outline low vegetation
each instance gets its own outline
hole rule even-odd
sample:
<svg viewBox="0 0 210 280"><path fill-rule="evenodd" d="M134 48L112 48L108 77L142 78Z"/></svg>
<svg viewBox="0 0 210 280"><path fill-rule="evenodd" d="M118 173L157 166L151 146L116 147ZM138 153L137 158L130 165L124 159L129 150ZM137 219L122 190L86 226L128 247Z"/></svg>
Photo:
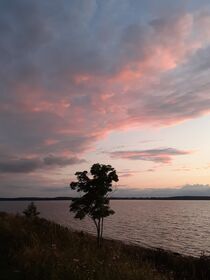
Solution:
<svg viewBox="0 0 210 280"><path fill-rule="evenodd" d="M95 237L83 233L74 232L65 227L59 225L41 218L36 217L32 219L23 216L0 213L0 280L10 279L14 280L18 279L61 280L65 279L78 280L98 279L103 280L146 280L155 279L159 280L170 279L210 279L210 260L206 257L202 257L198 259L190 257L184 257L160 250L151 250L128 245L115 241L104 240L102 248L98 248Z"/></svg>
<svg viewBox="0 0 210 280"><path fill-rule="evenodd" d="M31 202L28 206L23 212L23 213L26 217L31 219L36 217L39 216L40 212L38 212L35 204L33 203L35 202Z"/></svg>

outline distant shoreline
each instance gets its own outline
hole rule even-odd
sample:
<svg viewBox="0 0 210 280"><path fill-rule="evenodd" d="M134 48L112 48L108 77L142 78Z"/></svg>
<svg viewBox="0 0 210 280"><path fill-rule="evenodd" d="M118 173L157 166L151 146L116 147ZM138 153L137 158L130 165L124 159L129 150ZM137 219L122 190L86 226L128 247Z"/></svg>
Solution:
<svg viewBox="0 0 210 280"><path fill-rule="evenodd" d="M210 200L210 196L175 196L171 197L113 197L109 199L111 200ZM74 198L72 197L24 197L2 198L0 196L0 201L66 201L71 200Z"/></svg>

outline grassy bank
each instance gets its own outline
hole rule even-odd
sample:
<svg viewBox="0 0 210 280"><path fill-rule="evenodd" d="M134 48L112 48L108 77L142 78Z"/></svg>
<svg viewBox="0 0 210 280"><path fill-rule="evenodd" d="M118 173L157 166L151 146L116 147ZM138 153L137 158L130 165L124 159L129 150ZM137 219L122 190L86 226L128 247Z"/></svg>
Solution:
<svg viewBox="0 0 210 280"><path fill-rule="evenodd" d="M126 245L120 242L104 240L102 248L97 248L95 238L83 233L73 232L66 228L41 218L30 219L20 216L9 215L4 213L0 213L0 279L35 279L44 280L57 279L55 280L71 279L86 280L91 279L110 280L114 279L118 280L127 280L174 279L188 279L192 280L197 279L205 280L210 279L210 260L206 257L202 257L198 259L190 257L185 257L160 250L154 250L146 249L135 246Z"/></svg>

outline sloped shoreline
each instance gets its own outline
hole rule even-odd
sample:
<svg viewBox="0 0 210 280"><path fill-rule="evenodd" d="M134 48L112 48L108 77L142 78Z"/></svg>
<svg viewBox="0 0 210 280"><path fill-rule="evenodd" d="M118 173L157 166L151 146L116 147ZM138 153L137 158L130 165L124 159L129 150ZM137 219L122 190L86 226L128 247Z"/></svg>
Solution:
<svg viewBox="0 0 210 280"><path fill-rule="evenodd" d="M205 256L199 258L182 256L182 255L159 249L151 249L138 246L125 244L121 241L109 240L104 240L101 248L97 247L96 240L93 236L80 232L75 232L65 227L41 218L28 219L22 216L0 213L0 279L57 279L61 280L66 279L80 280L94 279L106 280L119 279L131 280L140 279L144 280L157 279L176 279L205 280L210 279L210 258Z"/></svg>

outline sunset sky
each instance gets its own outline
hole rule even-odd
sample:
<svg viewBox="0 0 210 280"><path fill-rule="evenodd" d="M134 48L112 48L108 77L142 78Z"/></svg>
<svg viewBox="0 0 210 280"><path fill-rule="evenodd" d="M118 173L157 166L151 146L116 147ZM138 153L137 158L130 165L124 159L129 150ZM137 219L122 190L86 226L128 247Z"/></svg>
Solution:
<svg viewBox="0 0 210 280"><path fill-rule="evenodd" d="M77 171L89 170L90 166L97 162L111 165L116 168L120 180L115 187L124 194L141 193L141 189L148 190L152 189L197 188L210 189L210 0L91 0L0 0L0 7L0 139L0 196L67 196L72 194L68 186Z"/></svg>

